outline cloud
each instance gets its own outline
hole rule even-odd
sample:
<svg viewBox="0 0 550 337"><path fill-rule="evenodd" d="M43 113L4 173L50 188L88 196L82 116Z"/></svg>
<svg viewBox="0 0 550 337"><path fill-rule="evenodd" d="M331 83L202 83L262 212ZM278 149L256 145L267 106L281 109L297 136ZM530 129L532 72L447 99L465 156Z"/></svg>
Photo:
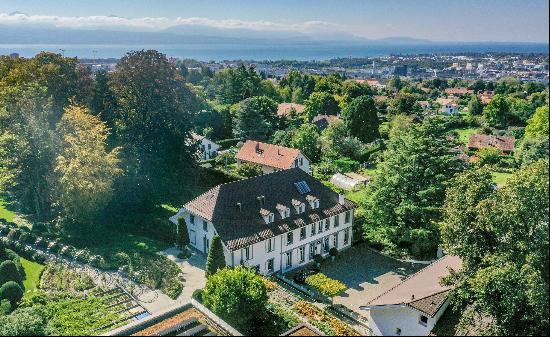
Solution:
<svg viewBox="0 0 550 337"><path fill-rule="evenodd" d="M323 21L309 21L298 23L290 23L266 21L248 21L233 19L216 20L207 18L195 17L186 18L178 17L174 19L163 17L154 17L128 18L116 16L63 16L31 15L17 12L12 14L0 13L0 24L15 25L51 25L56 27L73 28L103 28L107 27L112 28L126 28L148 30L160 30L180 25L197 26L202 26L225 29L246 29L260 31L293 31L307 33L331 31L329 32L343 32L347 30L343 27L334 23Z"/></svg>

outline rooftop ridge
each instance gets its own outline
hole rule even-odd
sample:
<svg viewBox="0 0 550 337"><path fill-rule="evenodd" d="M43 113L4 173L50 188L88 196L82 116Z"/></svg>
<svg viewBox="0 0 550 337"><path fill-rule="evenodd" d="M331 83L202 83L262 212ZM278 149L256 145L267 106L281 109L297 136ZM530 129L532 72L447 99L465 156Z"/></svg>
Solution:
<svg viewBox="0 0 550 337"><path fill-rule="evenodd" d="M368 302L367 305L371 303L372 303L378 299L394 290L414 277L420 275L430 269L434 269L432 268L438 263L439 263L450 256L446 255L438 259L426 267L421 269L415 273L409 276L402 281L373 299ZM405 303L406 304L410 303L410 301ZM433 296L434 294L429 295L429 296ZM426 296L422 298L424 298L429 297L427 296Z"/></svg>

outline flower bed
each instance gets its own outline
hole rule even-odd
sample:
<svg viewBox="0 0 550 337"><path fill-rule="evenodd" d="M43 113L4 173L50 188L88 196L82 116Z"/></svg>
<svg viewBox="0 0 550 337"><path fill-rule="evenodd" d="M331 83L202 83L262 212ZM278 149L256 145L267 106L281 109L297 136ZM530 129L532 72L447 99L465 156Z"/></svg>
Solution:
<svg viewBox="0 0 550 337"><path fill-rule="evenodd" d="M360 334L346 324L342 322L325 311L324 311L305 301L299 301L294 305L293 309L298 313L306 318L308 322L316 327L324 333L328 335L349 336L359 336Z"/></svg>

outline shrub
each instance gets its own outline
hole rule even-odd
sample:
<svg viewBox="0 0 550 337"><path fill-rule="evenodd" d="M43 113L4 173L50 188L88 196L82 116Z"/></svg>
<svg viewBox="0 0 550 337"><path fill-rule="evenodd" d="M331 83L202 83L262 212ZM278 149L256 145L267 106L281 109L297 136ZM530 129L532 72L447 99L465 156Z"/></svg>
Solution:
<svg viewBox="0 0 550 337"><path fill-rule="evenodd" d="M30 234L27 232L22 232L19 237L19 239L20 241L25 243L29 241L30 239Z"/></svg>
<svg viewBox="0 0 550 337"><path fill-rule="evenodd" d="M35 308L24 308L14 311L11 315L0 317L0 336L43 336L48 335L47 321L42 310Z"/></svg>
<svg viewBox="0 0 550 337"><path fill-rule="evenodd" d="M258 165L253 163L249 163L245 162L246 163L242 163L236 170L236 173L241 176L249 178L261 175L263 172L261 166Z"/></svg>
<svg viewBox="0 0 550 337"><path fill-rule="evenodd" d="M187 225L185 219L186 218L180 217L177 219L176 238L176 245L181 248L185 248L189 243L189 237Z"/></svg>
<svg viewBox="0 0 550 337"><path fill-rule="evenodd" d="M78 261L82 263L88 263L90 258L89 254L87 251L83 250L79 250L75 252L75 257L77 260Z"/></svg>
<svg viewBox="0 0 550 337"><path fill-rule="evenodd" d="M46 248L47 244L45 240L41 237L37 237L34 243L38 248Z"/></svg>
<svg viewBox="0 0 550 337"><path fill-rule="evenodd" d="M23 290L19 284L13 281L11 281L4 283L0 288L0 300L4 299L10 301L12 307L16 306L23 296Z"/></svg>
<svg viewBox="0 0 550 337"><path fill-rule="evenodd" d="M75 248L71 246L63 246L60 251L61 254L66 257L73 258L74 256Z"/></svg>
<svg viewBox="0 0 550 337"><path fill-rule="evenodd" d="M255 274L254 270L241 266L239 266L234 269L224 268L208 278L206 285L203 292L203 304L238 330L244 333L253 333L259 328L256 323L260 323L262 318L261 314L265 312L266 305L268 300L267 290L261 276Z"/></svg>
<svg viewBox="0 0 550 337"><path fill-rule="evenodd" d="M20 283L22 280L21 276L15 262L11 261L12 260L8 260L3 262L0 264L0 285L2 285L6 283L11 281L15 282Z"/></svg>
<svg viewBox="0 0 550 337"><path fill-rule="evenodd" d="M203 299L202 298L203 294L203 290L201 289L196 289L192 294L192 298L201 303L202 303Z"/></svg>
<svg viewBox="0 0 550 337"><path fill-rule="evenodd" d="M205 274L207 278L226 266L225 258L222 245L221 238L217 235L212 238L212 239L206 263Z"/></svg>
<svg viewBox="0 0 550 337"><path fill-rule="evenodd" d="M46 260L46 255L44 253L37 251L32 256L32 260L34 260L36 262L41 264L45 262Z"/></svg>
<svg viewBox="0 0 550 337"><path fill-rule="evenodd" d="M20 230L15 228L14 228L10 230L7 236L7 237L10 241L14 241L17 240L20 234Z"/></svg>
<svg viewBox="0 0 550 337"><path fill-rule="evenodd" d="M333 247L331 249L330 247L329 254L331 256L336 256L338 255L338 251L337 248Z"/></svg>
<svg viewBox="0 0 550 337"><path fill-rule="evenodd" d="M341 282L337 280L332 279L321 273L316 274L306 278L305 282L316 289L322 294L327 297L332 298L342 293L347 289L346 285Z"/></svg>
<svg viewBox="0 0 550 337"><path fill-rule="evenodd" d="M11 303L7 300L0 300L0 320L2 315L8 315L11 311ZM6 336L5 334L1 334L0 332L0 335L5 336ZM1 327L0 330L1 332Z"/></svg>
<svg viewBox="0 0 550 337"><path fill-rule="evenodd" d="M323 258L320 254L316 254L314 257L314 261L318 264L321 264L323 262Z"/></svg>

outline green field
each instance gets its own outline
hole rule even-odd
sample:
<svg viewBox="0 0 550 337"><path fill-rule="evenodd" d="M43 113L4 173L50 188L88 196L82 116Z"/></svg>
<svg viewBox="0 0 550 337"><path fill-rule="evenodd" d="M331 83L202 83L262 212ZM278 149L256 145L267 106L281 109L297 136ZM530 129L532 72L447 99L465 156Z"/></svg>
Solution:
<svg viewBox="0 0 550 337"><path fill-rule="evenodd" d="M0 199L0 219L4 219L10 222L12 222L15 215L16 215L15 212L12 211L10 205L1 198Z"/></svg>
<svg viewBox="0 0 550 337"><path fill-rule="evenodd" d="M494 183L498 185L504 185L509 177L513 174L510 173L498 172L492 171L494 172L491 172L493 180Z"/></svg>
<svg viewBox="0 0 550 337"><path fill-rule="evenodd" d="M468 141L469 141L469 137L473 134L477 133L477 128L462 128L464 129L459 129L453 130L458 133L460 143L467 145Z"/></svg>
<svg viewBox="0 0 550 337"><path fill-rule="evenodd" d="M24 283L25 291L27 292L36 290L38 285L39 285L41 272L44 268L44 265L39 264L21 257L20 260L23 267L25 271L26 277L23 283Z"/></svg>

